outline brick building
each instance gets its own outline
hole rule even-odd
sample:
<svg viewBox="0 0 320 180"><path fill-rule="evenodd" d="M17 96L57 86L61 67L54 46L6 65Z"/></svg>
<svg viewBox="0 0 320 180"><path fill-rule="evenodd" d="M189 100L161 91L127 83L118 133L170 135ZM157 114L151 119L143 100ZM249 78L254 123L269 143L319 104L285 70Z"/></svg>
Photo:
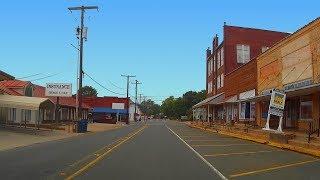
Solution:
<svg viewBox="0 0 320 180"><path fill-rule="evenodd" d="M206 82L207 98L193 107L199 109L206 110L206 115L202 115L203 120L213 119L226 121L227 108L225 105L238 100L240 94L232 94L237 97L232 99L226 95L225 90L227 88L229 91L233 88L238 88L232 84L232 83L225 83L227 76L235 71L235 70L249 62L277 42L290 34L287 33L279 32L267 30L223 25L223 39L220 43L217 35L213 38L212 47L207 49L206 54ZM237 114L231 110L228 114ZM254 94L251 96L255 96L255 88L253 88ZM231 85L231 87L226 87L226 84ZM236 116L232 115L230 120ZM248 89L245 87L241 89ZM238 72L244 69L242 69L237 71Z"/></svg>
<svg viewBox="0 0 320 180"><path fill-rule="evenodd" d="M257 104L257 124L262 127L265 126L268 115L268 110L270 99L270 90L275 89L283 90L286 94L286 100L282 126L286 129L309 131L309 127L319 127L320 109L319 97L320 87L320 45L319 41L320 37L320 19L318 18L279 42L264 53L257 57L257 95L248 100ZM270 116L270 128L277 128L279 124L279 117Z"/></svg>
<svg viewBox="0 0 320 180"><path fill-rule="evenodd" d="M111 97L85 97L83 101L85 103L92 107L92 111L91 111L93 119L95 122L106 123L114 124L118 121L120 121L128 123L129 121L128 117L129 107L129 103L127 98Z"/></svg>
<svg viewBox="0 0 320 180"><path fill-rule="evenodd" d="M15 78L15 77L5 72L0 70L0 81L7 80L14 80Z"/></svg>

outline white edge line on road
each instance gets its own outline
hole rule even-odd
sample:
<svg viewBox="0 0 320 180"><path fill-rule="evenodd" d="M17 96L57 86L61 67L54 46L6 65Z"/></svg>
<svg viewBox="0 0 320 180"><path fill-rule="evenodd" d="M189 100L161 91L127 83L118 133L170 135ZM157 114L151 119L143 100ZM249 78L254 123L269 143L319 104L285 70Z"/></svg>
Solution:
<svg viewBox="0 0 320 180"><path fill-rule="evenodd" d="M228 180L224 175L211 164L202 156L185 141L177 134L170 128L166 125L165 126L176 136L190 149L206 164L207 165L222 179L224 180Z"/></svg>

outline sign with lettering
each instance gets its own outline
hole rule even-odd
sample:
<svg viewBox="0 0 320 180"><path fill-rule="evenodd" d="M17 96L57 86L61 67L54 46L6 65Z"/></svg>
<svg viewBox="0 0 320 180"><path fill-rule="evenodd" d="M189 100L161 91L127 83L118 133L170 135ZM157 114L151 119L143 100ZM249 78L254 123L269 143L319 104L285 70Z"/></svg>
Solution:
<svg viewBox="0 0 320 180"><path fill-rule="evenodd" d="M70 83L49 83L47 84L46 85L45 94L46 96L61 97L71 97L72 95L72 84Z"/></svg>
<svg viewBox="0 0 320 180"><path fill-rule="evenodd" d="M121 109L125 109L125 104L123 103L112 103L112 109L115 109L120 110Z"/></svg>
<svg viewBox="0 0 320 180"><path fill-rule="evenodd" d="M282 91L274 89L275 90L272 90L271 98L269 108L269 114L272 114L278 116L283 116L283 113L285 105L286 94Z"/></svg>
<svg viewBox="0 0 320 180"><path fill-rule="evenodd" d="M304 87L312 85L313 83L312 79L308 79L306 80L301 81L297 82L296 82L289 84L285 85L284 88L285 91L292 90L293 90Z"/></svg>

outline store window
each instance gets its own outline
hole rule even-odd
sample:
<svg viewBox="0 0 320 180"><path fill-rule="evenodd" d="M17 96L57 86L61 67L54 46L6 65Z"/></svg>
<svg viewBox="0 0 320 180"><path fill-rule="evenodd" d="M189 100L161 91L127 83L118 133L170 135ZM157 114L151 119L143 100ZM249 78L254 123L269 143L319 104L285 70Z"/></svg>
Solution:
<svg viewBox="0 0 320 180"><path fill-rule="evenodd" d="M239 119L255 119L255 103L253 102L241 102L239 105Z"/></svg>
<svg viewBox="0 0 320 180"><path fill-rule="evenodd" d="M312 101L311 97L302 97L300 100L300 119L304 120L308 120L312 119Z"/></svg>
<svg viewBox="0 0 320 180"><path fill-rule="evenodd" d="M16 120L16 108L9 108L9 113L8 120L12 122Z"/></svg>
<svg viewBox="0 0 320 180"><path fill-rule="evenodd" d="M261 118L266 119L267 119L269 107L269 102L263 101L261 104Z"/></svg>
<svg viewBox="0 0 320 180"><path fill-rule="evenodd" d="M22 109L21 112L21 114L23 118L22 117L22 122L27 121L25 122L31 121L31 110Z"/></svg>

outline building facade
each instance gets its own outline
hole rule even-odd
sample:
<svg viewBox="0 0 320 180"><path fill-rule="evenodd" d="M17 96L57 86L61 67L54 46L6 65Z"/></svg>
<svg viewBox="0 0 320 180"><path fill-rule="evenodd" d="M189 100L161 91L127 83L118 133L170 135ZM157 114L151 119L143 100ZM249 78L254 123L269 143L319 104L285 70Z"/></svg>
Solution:
<svg viewBox="0 0 320 180"><path fill-rule="evenodd" d="M210 120L231 121L238 117L243 117L243 112L246 117L246 112L240 111L236 111L238 106L235 102L240 98L245 98L247 94L251 94L255 88L251 87L250 92L243 91L238 94L228 95L226 93L226 89L231 92L231 89L236 86L226 87L227 84L231 85L230 83L226 83L226 77L232 78L228 75L230 74L240 67L246 64L280 40L289 35L288 33L279 32L267 30L258 29L224 25L223 28L223 39L220 43L217 35L213 38L212 48L208 48L206 52L206 81L207 99L193 107L198 108L206 109L207 114L205 119ZM239 89L247 90L247 87L242 87ZM247 107L245 109L250 107L248 105L242 105ZM255 97L255 92L251 95ZM241 113L237 117L237 113ZM238 72L244 69L242 69L237 71Z"/></svg>
<svg viewBox="0 0 320 180"><path fill-rule="evenodd" d="M283 119L283 128L302 130L307 130L309 122L317 122L319 119L319 98L320 64L320 20L318 18L275 45L257 58L257 96L253 99L257 104L257 121L260 126L265 126L270 98L270 91L273 89L278 89L283 90L286 94L286 101ZM270 121L270 126L276 128L279 122L278 118L271 116Z"/></svg>
<svg viewBox="0 0 320 180"><path fill-rule="evenodd" d="M92 109L91 108L92 117L94 122L107 123L114 124L118 122L122 122L129 123L128 113L129 109L129 102L127 98L111 97L85 97L83 101L85 103L89 105Z"/></svg>
<svg viewBox="0 0 320 180"><path fill-rule="evenodd" d="M256 59L252 59L251 61L243 65L226 75L225 80L225 97L226 117L226 121L255 121L255 114L256 113L255 108L256 107L255 102L242 102L242 100L255 96L257 89L257 66Z"/></svg>

